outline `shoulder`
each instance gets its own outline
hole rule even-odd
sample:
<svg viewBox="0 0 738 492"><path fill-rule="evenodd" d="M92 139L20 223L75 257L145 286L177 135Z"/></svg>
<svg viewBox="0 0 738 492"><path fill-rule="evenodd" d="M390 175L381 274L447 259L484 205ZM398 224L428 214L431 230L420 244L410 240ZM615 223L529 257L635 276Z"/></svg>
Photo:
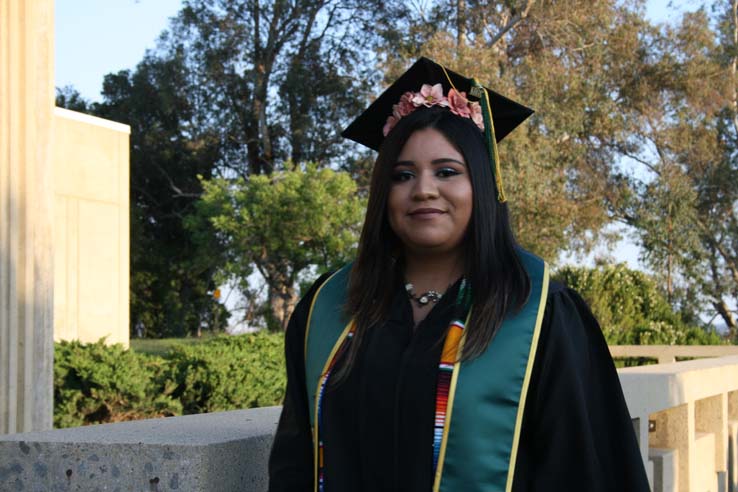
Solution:
<svg viewBox="0 0 738 492"><path fill-rule="evenodd" d="M286 345L302 345L305 335L309 315L315 296L322 285L335 273L332 271L321 275L313 283L297 304L291 316L287 327L286 336Z"/></svg>
<svg viewBox="0 0 738 492"><path fill-rule="evenodd" d="M596 368L609 370L614 368L607 344L599 324L586 302L578 293L561 282L550 282L538 348L539 361L543 359L568 368L575 373L586 373Z"/></svg>
<svg viewBox="0 0 738 492"><path fill-rule="evenodd" d="M593 330L597 333L601 335L601 331L600 326L587 303L576 290L570 288L558 281L551 281L549 285L544 318L553 328L577 330L589 331Z"/></svg>
<svg viewBox="0 0 738 492"><path fill-rule="evenodd" d="M334 275L335 271L330 271L320 275L312 284L298 303L295 309L295 313L299 310L309 310L315 296L319 290L325 283L328 279Z"/></svg>

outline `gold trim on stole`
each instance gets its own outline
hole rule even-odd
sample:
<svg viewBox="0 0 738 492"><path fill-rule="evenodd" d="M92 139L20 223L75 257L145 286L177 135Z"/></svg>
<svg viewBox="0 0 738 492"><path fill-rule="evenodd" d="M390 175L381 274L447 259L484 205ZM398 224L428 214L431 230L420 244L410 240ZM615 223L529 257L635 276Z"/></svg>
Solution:
<svg viewBox="0 0 738 492"><path fill-rule="evenodd" d="M318 411L319 395L320 389L326 376L326 373L330 364L333 360L337 351L350 331L354 324L353 318L346 326L338 339L325 363L315 391L314 402L314 420L312 432L313 436L314 462L314 491L318 492L318 469L319 451L318 434L319 420Z"/></svg>
<svg viewBox="0 0 738 492"><path fill-rule="evenodd" d="M537 350L538 342L546 305L549 283L549 268L548 263L544 262L544 273L542 282L541 293L536 322L529 355L527 367L521 391L511 453L506 488L506 492L511 492L516 462L523 417L529 384Z"/></svg>
<svg viewBox="0 0 738 492"><path fill-rule="evenodd" d="M544 272L537 317L531 344L526 371L521 391L514 433L506 487L506 492L511 492L520 434L522 425L522 419L531 375L547 300L549 281L549 268L548 263L544 262ZM444 428L438 462L434 479L433 492L439 492L443 470L446 448L450 426L455 392L460 366L459 360L466 335L461 339L457 355L457 361L454 365L449 391L446 420L444 424ZM470 317L471 313L467 319L467 326Z"/></svg>

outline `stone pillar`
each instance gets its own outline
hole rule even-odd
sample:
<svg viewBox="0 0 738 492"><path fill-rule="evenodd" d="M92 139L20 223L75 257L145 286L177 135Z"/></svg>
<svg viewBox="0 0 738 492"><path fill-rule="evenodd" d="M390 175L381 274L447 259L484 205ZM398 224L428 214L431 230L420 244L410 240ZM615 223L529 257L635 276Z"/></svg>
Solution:
<svg viewBox="0 0 738 492"><path fill-rule="evenodd" d="M53 324L52 205L53 201L51 149L53 128L54 86L54 0L1 0L0 5L0 434L50 429L52 425L53 399L52 367L53 363Z"/></svg>
<svg viewBox="0 0 738 492"><path fill-rule="evenodd" d="M651 415L655 423L655 431L650 434L649 443L651 448L675 449L678 463L676 472L679 491L691 491L691 482L695 480L693 470L695 459L694 443L695 439L694 402L689 402Z"/></svg>
<svg viewBox="0 0 738 492"><path fill-rule="evenodd" d="M697 432L710 433L714 435L715 446L714 453L714 462L716 466L717 479L719 484L718 490L726 490L727 486L728 443L728 395L724 393L700 400L696 401L695 414L695 427Z"/></svg>

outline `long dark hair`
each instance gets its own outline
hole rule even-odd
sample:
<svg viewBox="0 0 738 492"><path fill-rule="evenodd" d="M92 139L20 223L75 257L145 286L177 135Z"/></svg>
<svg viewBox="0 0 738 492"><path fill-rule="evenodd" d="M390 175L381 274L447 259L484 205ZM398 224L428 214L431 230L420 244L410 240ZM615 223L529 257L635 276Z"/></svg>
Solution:
<svg viewBox="0 0 738 492"><path fill-rule="evenodd" d="M464 274L471 287L472 297L472 309L461 360L468 360L479 356L488 346L507 314L518 311L526 302L530 291L530 280L515 250L517 246L510 224L507 204L497 201L497 191L483 134L470 119L456 116L447 109L433 107L420 109L401 119L382 144L372 175L366 216L359 243L357 257L353 265L349 281L346 314L355 320L356 330L344 361L332 379L337 384L344 380L354 364L363 339L372 326L386 319L390 308L395 285L402 273L395 267L396 257L402 243L390 227L387 215L387 203L391 182L392 168L409 137L416 131L427 128L437 129L460 151L466 161L473 192L472 214L463 245L466 261Z"/></svg>

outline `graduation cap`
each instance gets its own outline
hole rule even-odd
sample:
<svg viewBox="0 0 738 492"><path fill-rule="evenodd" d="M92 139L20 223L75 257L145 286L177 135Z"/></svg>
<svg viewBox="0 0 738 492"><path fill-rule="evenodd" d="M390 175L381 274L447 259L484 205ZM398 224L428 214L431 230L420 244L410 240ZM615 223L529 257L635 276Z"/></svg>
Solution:
<svg viewBox="0 0 738 492"><path fill-rule="evenodd" d="M379 150L384 138L383 130L389 116L393 115L393 106L397 104L405 93L412 92L417 93L425 83L429 85L441 84L444 96L452 89L459 93L465 92L469 101L478 101L481 107L484 121L484 131L492 163L498 190L498 199L504 203L505 198L500 177L497 143L532 114L533 110L481 85L476 79L465 77L442 66L427 58L423 57L418 60L390 86L360 115L341 133L342 136L374 150Z"/></svg>

